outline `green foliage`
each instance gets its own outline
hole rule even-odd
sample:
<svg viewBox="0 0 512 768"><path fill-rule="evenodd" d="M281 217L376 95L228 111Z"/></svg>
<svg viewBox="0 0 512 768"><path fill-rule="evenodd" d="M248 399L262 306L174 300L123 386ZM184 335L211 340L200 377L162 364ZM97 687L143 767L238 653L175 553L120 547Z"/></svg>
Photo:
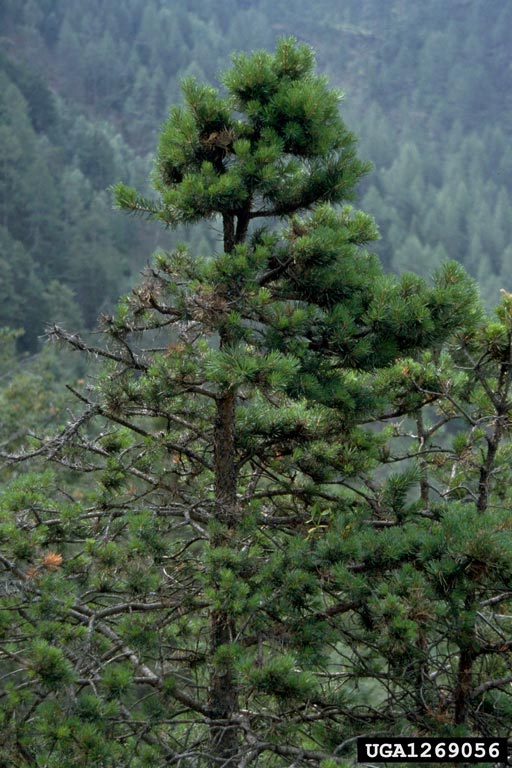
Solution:
<svg viewBox="0 0 512 768"><path fill-rule="evenodd" d="M102 676L102 686L105 688L107 700L121 697L129 690L133 676L133 672L130 666L124 666L120 664L111 665L107 668Z"/></svg>
<svg viewBox="0 0 512 768"><path fill-rule="evenodd" d="M448 9L439 4L405 11L400 3L346 3L334 10L322 0L313 13L307 5L230 3L222 12L208 1L200 7L170 8L168 2L134 0L126 9L80 10L75 3L22 2L2 9L7 39L17 41L16 52L8 46L0 62L6 107L2 108L2 224L15 244L16 258L1 266L9 326L25 328L18 348L35 351L46 322L92 327L100 311L113 301L149 246L143 225L109 217L103 190L121 175L129 187L141 186L167 102L179 99L179 81L186 81L184 105L173 108L176 136L163 130L156 173L184 173L190 162L206 162L203 179L185 185L191 204L180 212L181 220L195 220L193 200L201 198L204 216L215 198L222 211L230 207L248 185L259 185L283 212L306 191L290 157L276 162L287 146L299 156L306 145L312 162L343 136L338 126L338 92L328 90L312 71L312 57L306 46L293 51L284 38L276 62L266 50L259 53L257 76L244 86L244 73L251 68L251 56L241 53L225 85L257 124L263 108L268 123L260 149L248 152L248 136L225 119L230 109L210 85L199 85L196 79L212 81L233 47L273 47L275 28L285 29L304 40L313 34L323 66L334 80L349 86L349 114L365 140L363 154L372 158L378 171L367 184L364 206L378 218L383 237L377 249L387 268L428 272L448 258L459 259L478 280L487 303L496 304L499 287L507 288L510 234L508 180L512 156L505 137L510 105L501 95L506 90L503 31L509 13L504 0L499 0L496 14L487 14L481 0L471 0L471 12L463 13L457 2ZM308 178L310 200L337 187L330 182L340 170L339 163L317 168ZM229 149L237 165L219 181L210 167ZM348 193L353 162L346 135L343 139L346 162L340 199ZM211 250L214 238L203 227L192 240L193 250ZM191 141L187 100L196 99L197 131ZM177 216L172 193L163 219ZM151 210L152 201L143 195L143 208ZM308 82L296 88L297 76Z"/></svg>
<svg viewBox="0 0 512 768"><path fill-rule="evenodd" d="M54 359L30 363L28 377L12 372L0 394L5 415L2 451L11 456L2 495L2 666L9 681L3 699L2 747L12 764L101 765L219 764L235 758L269 765L343 763L356 735L371 730L429 735L505 733L511 720L508 687L510 550L509 523L509 370L512 321L507 293L494 318L483 318L472 283L455 262L440 266L447 253L475 266L488 253L485 278L506 279L508 194L503 183L487 179L510 160L500 127L470 136L477 114L471 90L442 75L455 52L453 29L432 30L446 12L445 3L407 10L401 3L279 8L289 28L328 36L333 65L361 47L369 64L389 73L389 81L364 77L352 111L364 108L370 152L380 169L364 200L382 223L384 261L395 269L414 268L421 258L434 273L433 285L416 275L384 276L377 258L364 249L378 237L371 216L336 204L352 199L357 181L369 168L355 156L355 140L338 115L339 95L314 73L311 49L284 38L273 53L238 54L220 92L196 79L210 78L235 33L237 47L248 29L270 44L259 7L197 5L170 13L166 3L134 2L108 11L59 2L38 15L39 2L1 10L10 31L23 23L38 51L59 51L57 78L73 103L67 107L13 61L3 62L2 139L3 147L2 243L13 256L1 263L6 326L25 327L25 348L35 349L43 305L57 321L91 323L135 260L143 235L106 222L104 187L113 173L126 180L115 188L118 205L174 227L184 222L222 223L223 245L191 234L188 247L167 245L141 283L103 322L103 346L56 329L54 336L109 362L79 396L85 412L51 403L54 379L62 376ZM167 90L177 100L176 75L185 75L182 105L172 108L161 134L154 178L157 198L136 192L143 164L109 126L88 119L100 114L114 120L140 153L152 145ZM28 451L61 463L55 474L17 477L25 415L33 407L39 421ZM472 56L503 33L480 17L481 3L474 0ZM396 37L406 30L418 46L424 98L406 84L416 69ZM438 107L447 82L461 95L458 127ZM53 407L63 424L57 437L44 439ZM381 107L367 109L367 96L379 81ZM393 84L405 80L401 106ZM485 82L486 74L476 62L476 81ZM349 84L358 63L344 67ZM78 115L78 104L87 105L88 120ZM505 114L503 98L490 115ZM5 332L11 348L17 332Z"/></svg>
<svg viewBox="0 0 512 768"><path fill-rule="evenodd" d="M31 672L40 680L43 685L50 690L55 690L70 683L73 679L73 673L70 663L59 648L50 645L44 641L40 640L35 640L31 652Z"/></svg>
<svg viewBox="0 0 512 768"><path fill-rule="evenodd" d="M279 658L269 661L264 670L253 670L250 676L250 680L258 692L272 696L288 704L292 703L296 700L308 699L315 694L315 681L310 675L303 673L297 668L295 660L291 657L283 655Z"/></svg>
<svg viewBox="0 0 512 768"><path fill-rule="evenodd" d="M121 153L128 154L119 138L105 127L94 127L82 117L70 114L64 105L54 99L39 77L13 60L2 57L0 64L2 95L0 107L0 133L3 151L0 216L0 272L2 276L2 322L25 331L19 343L20 349L36 351L46 322L68 323L75 326L92 325L103 302L116 296L119 282L129 270L130 246L120 238L106 216L106 199L104 190L121 164Z"/></svg>

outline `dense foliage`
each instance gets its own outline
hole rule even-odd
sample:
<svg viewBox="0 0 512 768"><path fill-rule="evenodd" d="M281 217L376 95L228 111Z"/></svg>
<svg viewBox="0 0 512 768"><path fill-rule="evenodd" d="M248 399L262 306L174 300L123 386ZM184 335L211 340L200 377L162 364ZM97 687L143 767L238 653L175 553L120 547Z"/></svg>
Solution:
<svg viewBox="0 0 512 768"><path fill-rule="evenodd" d="M472 282L454 261L442 266L431 287L419 276L387 277L366 246L377 237L371 218L345 204L368 167L355 156L354 139L338 115L338 94L314 73L311 49L284 38L274 53L239 54L223 79L225 94L190 79L183 84L184 106L174 106L160 136L152 198L123 183L116 186L117 205L171 227L213 219L221 225L221 246L203 258L184 246L160 253L140 284L104 321L104 343L95 344L54 325L54 338L106 361L90 385L76 390L75 412L55 437L20 447L19 436L7 437L10 472L29 456L37 472L11 477L1 500L4 581L1 620L4 691L1 699L3 759L8 766L55 766L288 765L353 764L354 737L362 734L505 735L510 731L510 616L511 550L508 483L512 336L512 298L506 293L494 319L484 317ZM58 468L38 471L44 457Z"/></svg>
<svg viewBox="0 0 512 768"><path fill-rule="evenodd" d="M134 0L118 5L74 0L5 0L0 7L3 53L0 59L0 141L3 149L0 170L0 325L25 329L17 348L35 352L46 323L56 321L75 327L93 327L99 312L110 306L146 261L157 240L144 225L111 216L106 189L120 177L141 188L146 182L150 160L168 104L180 102L180 79L191 75L212 83L234 49L272 48L278 33L294 34L317 48L320 68L347 91L346 116L362 140L362 156L374 162L377 171L364 184L363 208L375 216L383 236L376 248L386 267L398 272L409 269L426 274L446 258L458 259L479 282L484 300L493 307L499 299L498 288L508 289L511 233L510 209L512 153L508 140L512 116L508 60L508 34L511 10L508 0L495 0L491 14L486 0L432 0L428 3L370 0L338 3L271 0L175 3L170 0ZM215 241L212 231L204 226L194 234L193 248L205 254Z"/></svg>
<svg viewBox="0 0 512 768"><path fill-rule="evenodd" d="M0 5L0 454L4 459L0 505L0 767L117 768L172 765L353 765L354 737L363 734L511 736L510 394L512 363L510 129L509 2L474 0L301 2L128 0L120 4L71 0L4 0ZM320 71L347 91L343 116L362 137L359 155L374 162L374 172L355 155L355 139L339 118L339 99L313 71L310 49L281 41L275 54L238 55L219 92L212 87L231 50L272 49L283 32L314 44ZM447 259L456 259L477 279L485 305L498 307L486 316L463 269ZM69 351L39 350L46 325ZM381 240L371 217L349 207L358 182L362 207L377 218ZM110 186L118 180L116 203L143 218L112 212ZM133 292L112 310L116 297L136 282ZM141 282L135 275L158 249ZM152 163L154 189L146 186ZM101 312L101 334L92 333Z"/></svg>

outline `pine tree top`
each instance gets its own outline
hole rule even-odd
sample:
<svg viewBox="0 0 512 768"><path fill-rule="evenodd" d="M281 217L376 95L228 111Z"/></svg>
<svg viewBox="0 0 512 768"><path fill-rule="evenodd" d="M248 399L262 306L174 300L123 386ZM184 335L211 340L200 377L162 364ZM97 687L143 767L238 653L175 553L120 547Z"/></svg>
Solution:
<svg viewBox="0 0 512 768"><path fill-rule="evenodd" d="M263 51L234 55L232 68L223 75L224 93L219 93L213 86L199 84L191 77L182 82L185 105L172 107L160 137L154 180L160 199L153 202L138 196L134 190L121 185L115 187L117 203L122 208L147 214L172 226L224 214L237 217L240 225L237 240L241 240L251 219L291 215L322 202L338 203L351 198L356 184L370 166L356 158L355 137L347 130L339 113L340 93L329 88L325 78L314 74L314 57L311 49L289 38L280 40L274 55Z"/></svg>

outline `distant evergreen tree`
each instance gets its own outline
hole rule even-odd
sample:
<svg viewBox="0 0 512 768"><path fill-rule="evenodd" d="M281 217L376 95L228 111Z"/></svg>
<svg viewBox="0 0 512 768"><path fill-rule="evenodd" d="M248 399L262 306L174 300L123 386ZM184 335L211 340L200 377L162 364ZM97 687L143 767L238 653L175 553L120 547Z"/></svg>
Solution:
<svg viewBox="0 0 512 768"><path fill-rule="evenodd" d="M91 327L96 323L99 310L117 297L132 266L131 254L137 253L139 227L113 224L105 189L116 177L121 167L127 167L132 178L141 178L148 165L147 160L137 158L120 137L104 124L94 126L82 116L78 116L53 97L41 80L21 63L0 57L0 140L3 152L0 161L0 226L2 230L0 259L4 265L3 303L1 313L7 325L25 331L17 337L20 351L36 351L50 317L72 318ZM56 292L56 285L61 287L62 307ZM6 244L15 242L12 253ZM76 304L72 311L69 305L71 300ZM129 236L118 236L131 229Z"/></svg>

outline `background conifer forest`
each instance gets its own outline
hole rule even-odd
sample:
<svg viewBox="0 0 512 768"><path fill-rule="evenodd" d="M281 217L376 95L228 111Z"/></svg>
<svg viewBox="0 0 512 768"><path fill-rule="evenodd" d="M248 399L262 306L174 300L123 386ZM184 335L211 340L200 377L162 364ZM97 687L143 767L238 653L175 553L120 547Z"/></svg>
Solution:
<svg viewBox="0 0 512 768"><path fill-rule="evenodd" d="M355 766L357 736L512 737L512 215L512 57L512 5L506 0L355 1L212 0L0 0L0 768L251 768L345 768Z"/></svg>

